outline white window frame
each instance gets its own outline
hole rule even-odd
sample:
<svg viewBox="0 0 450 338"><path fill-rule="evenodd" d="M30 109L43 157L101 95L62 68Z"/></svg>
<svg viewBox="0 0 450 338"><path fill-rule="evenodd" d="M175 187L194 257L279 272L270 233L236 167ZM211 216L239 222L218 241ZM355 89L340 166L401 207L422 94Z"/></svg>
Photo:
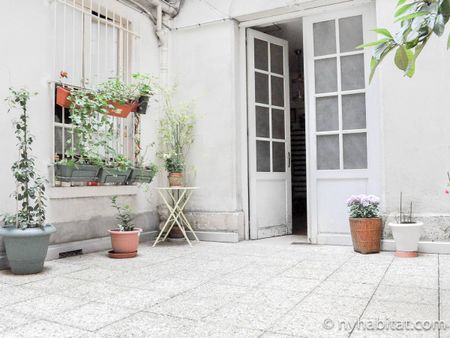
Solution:
<svg viewBox="0 0 450 338"><path fill-rule="evenodd" d="M127 18L113 11L106 6L104 1L82 0L54 0L54 41L55 45L54 76L58 78L60 71L71 63L72 69L79 69L79 81L71 80L70 73L66 84L73 87L94 87L107 78L101 78L100 72L95 73L93 69L95 64L99 70L104 60L99 59L103 41L97 40L97 57L95 61L92 56L94 49L91 45L93 25L99 22L105 25L97 25L97 37L100 37L100 33L103 29L106 36L104 40L106 51L108 47L108 43L118 38L117 61L117 73L113 75L128 83L136 66L132 60L140 41L140 35L134 30L132 22ZM135 146L135 134L140 132L140 119L132 112L128 118L111 117L113 125L113 131L118 137L113 141L113 145L119 153L124 155L133 161L138 150ZM53 162L57 156L56 145L56 128L61 128L61 156L65 157L66 149L65 133L73 127L65 122L65 115L69 112L62 107L61 122L55 122L56 108L55 98L53 98L53 139L52 144ZM81 25L75 25L75 13L82 13ZM62 10L63 27L58 27L57 14ZM57 60L57 48L63 48L63 60ZM63 41L57 41L57 29L63 30ZM75 58L75 46L82 48L81 57ZM71 42L73 55L67 56L66 47ZM75 42L76 30L81 32L81 40ZM72 15L72 25L68 25L66 20L69 15ZM117 30L112 30L112 37L108 30L112 27L117 29L118 37L113 33ZM60 81L55 79L52 91L55 92L55 87Z"/></svg>

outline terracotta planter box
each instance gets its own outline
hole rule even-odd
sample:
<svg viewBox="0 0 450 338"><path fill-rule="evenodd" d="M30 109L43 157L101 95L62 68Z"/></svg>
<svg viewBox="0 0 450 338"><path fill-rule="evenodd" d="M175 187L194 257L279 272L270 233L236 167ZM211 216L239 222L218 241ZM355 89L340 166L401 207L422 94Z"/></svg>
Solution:
<svg viewBox="0 0 450 338"><path fill-rule="evenodd" d="M354 251L364 254L372 253L376 253L380 252L381 239L382 223L381 218L350 218L350 223L351 233Z"/></svg>
<svg viewBox="0 0 450 338"><path fill-rule="evenodd" d="M71 104L71 102L68 98L70 95L70 90L61 86L57 86L56 89L56 104L64 108L69 108Z"/></svg>
<svg viewBox="0 0 450 338"><path fill-rule="evenodd" d="M108 115L116 117L125 118L127 118L131 112L135 112L138 110L139 104L138 102L132 102L124 104L122 104L115 102L110 102L110 103L114 108L113 110L112 108L108 109Z"/></svg>

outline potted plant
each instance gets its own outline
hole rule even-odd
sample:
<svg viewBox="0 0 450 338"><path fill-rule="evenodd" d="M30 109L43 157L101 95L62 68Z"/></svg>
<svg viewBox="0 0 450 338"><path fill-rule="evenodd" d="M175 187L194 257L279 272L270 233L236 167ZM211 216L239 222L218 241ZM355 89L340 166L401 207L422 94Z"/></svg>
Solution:
<svg viewBox="0 0 450 338"><path fill-rule="evenodd" d="M373 195L353 195L347 200L347 204L350 214L350 218L349 218L354 251L364 254L375 253L380 252L380 248L382 225L382 221L379 215L379 198Z"/></svg>
<svg viewBox="0 0 450 338"><path fill-rule="evenodd" d="M132 75L134 81L130 83L126 83L121 80L116 78L107 80L99 86L98 92L106 98L108 103L108 114L111 116L124 118L128 117L131 112L145 113L146 112L150 96L153 94L151 84L151 78L147 75L137 73Z"/></svg>
<svg viewBox="0 0 450 338"><path fill-rule="evenodd" d="M73 138L73 143L71 137L67 141L67 149L65 158L55 164L55 177L57 181L64 182L94 182L98 181L105 151L109 151L112 132L112 123L106 113L107 101L102 95L87 89L80 89L71 92L71 115Z"/></svg>
<svg viewBox="0 0 450 338"><path fill-rule="evenodd" d="M164 97L164 118L160 121L159 136L162 150L159 154L163 161L168 174L169 186L183 186L183 174L185 167L185 158L190 146L194 140L194 128L196 119L192 111L191 105L187 104L182 104L178 106L174 106L171 101L171 93L166 90Z"/></svg>
<svg viewBox="0 0 450 338"><path fill-rule="evenodd" d="M63 79L67 79L69 74L65 71L60 71L60 80L56 87L56 104L64 108L69 108L71 103L70 98L71 91L63 85L62 80Z"/></svg>
<svg viewBox="0 0 450 338"><path fill-rule="evenodd" d="M18 206L17 214L3 218L4 227L0 227L0 234L4 240L7 258L12 272L16 274L30 274L42 271L48 248L50 235L56 231L53 225L45 224L45 179L38 174L35 169L35 161L31 154L33 138L29 131L29 125L27 105L31 95L27 90L22 89L16 90L10 89L11 94L7 100L11 110L18 108L21 112L18 120L14 122L20 157L12 166L12 170L16 183L17 189L14 195Z"/></svg>
<svg viewBox="0 0 450 338"><path fill-rule="evenodd" d="M131 169L132 165L130 160L128 160L125 156L121 155L117 155L111 160L106 162L106 164L102 167L99 180L102 183L125 184L129 178L132 170Z"/></svg>
<svg viewBox="0 0 450 338"><path fill-rule="evenodd" d="M117 228L110 230L109 231L111 238L112 249L109 253L109 256L113 258L129 258L137 256L137 250L139 242L140 233L142 232L142 228L136 228L132 222L133 218L131 215L131 208L127 205L119 205L117 201L117 196L113 196L111 200L112 201L112 205L117 211L117 215L116 219L118 220Z"/></svg>
<svg viewBox="0 0 450 338"><path fill-rule="evenodd" d="M416 257L418 249L418 244L421 234L423 223L414 221L413 217L413 213L412 202L410 204L409 212L405 214L402 208L403 201L402 200L402 192L400 195L400 207L399 216L396 222L390 222L389 225L391 228L394 239L396 243L396 251L395 255L398 257Z"/></svg>
<svg viewBox="0 0 450 338"><path fill-rule="evenodd" d="M168 179L170 188L171 187L183 186L183 180L184 162L182 158L179 154L169 154L164 154L165 162L165 168L168 173Z"/></svg>
<svg viewBox="0 0 450 338"><path fill-rule="evenodd" d="M154 92L152 85L152 78L147 74L134 73L136 74L132 74L132 78L136 81L136 88L139 93L138 107L137 112L139 114L146 114L147 109L149 101Z"/></svg>

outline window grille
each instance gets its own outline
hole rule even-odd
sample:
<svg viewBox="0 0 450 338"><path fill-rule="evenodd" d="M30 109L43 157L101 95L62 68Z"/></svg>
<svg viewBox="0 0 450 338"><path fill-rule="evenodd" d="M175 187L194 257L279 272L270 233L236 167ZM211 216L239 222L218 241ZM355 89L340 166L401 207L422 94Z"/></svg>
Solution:
<svg viewBox="0 0 450 338"><path fill-rule="evenodd" d="M126 82L131 81L131 74L138 71L138 57L140 36L135 30L135 26L130 20L108 8L114 0L103 1L81 0L54 0L54 41L55 45L54 66L54 77L57 78L62 70L68 73L68 78L62 80L63 84L72 87L94 88L101 83L109 78L119 78ZM134 141L136 134L140 132L139 116L131 113L128 118L111 117L113 124L113 133L115 137L112 145L118 152L133 161L139 150ZM70 114L70 110L54 104L54 160L60 159L65 156L68 145L67 140L74 144ZM55 78L55 84L59 82Z"/></svg>

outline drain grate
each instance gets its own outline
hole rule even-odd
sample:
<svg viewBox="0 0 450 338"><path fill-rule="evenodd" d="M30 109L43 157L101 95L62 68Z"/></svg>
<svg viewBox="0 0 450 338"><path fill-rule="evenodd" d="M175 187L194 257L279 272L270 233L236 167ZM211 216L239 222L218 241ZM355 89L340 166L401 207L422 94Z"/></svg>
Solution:
<svg viewBox="0 0 450 338"><path fill-rule="evenodd" d="M83 254L82 249L78 249L76 250L68 251L59 253L59 258L64 258L76 256L81 255Z"/></svg>

